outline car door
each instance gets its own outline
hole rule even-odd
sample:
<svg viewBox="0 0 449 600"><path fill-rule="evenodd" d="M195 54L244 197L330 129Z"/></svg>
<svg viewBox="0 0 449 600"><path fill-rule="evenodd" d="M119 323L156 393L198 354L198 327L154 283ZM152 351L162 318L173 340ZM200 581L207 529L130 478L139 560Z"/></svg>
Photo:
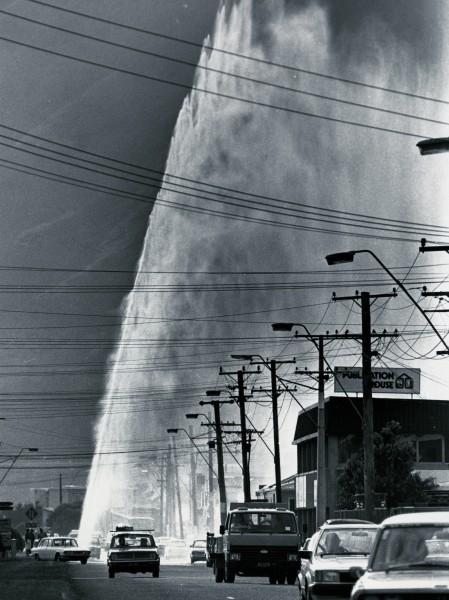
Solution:
<svg viewBox="0 0 449 600"><path fill-rule="evenodd" d="M49 544L50 540L45 538L43 538L40 543L37 549L36 548L36 552L41 560L49 560L50 558L50 551Z"/></svg>

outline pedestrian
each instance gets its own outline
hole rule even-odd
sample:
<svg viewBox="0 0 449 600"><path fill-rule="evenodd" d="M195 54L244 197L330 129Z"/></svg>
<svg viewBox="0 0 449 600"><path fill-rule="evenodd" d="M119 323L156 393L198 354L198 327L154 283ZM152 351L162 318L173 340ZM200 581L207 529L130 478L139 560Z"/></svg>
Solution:
<svg viewBox="0 0 449 600"><path fill-rule="evenodd" d="M27 529L25 535L25 539L26 555L29 556L33 547L35 539L35 537L33 529Z"/></svg>
<svg viewBox="0 0 449 600"><path fill-rule="evenodd" d="M43 539L45 537L47 537L47 535L45 531L41 528L39 530L38 535L38 539L39 541Z"/></svg>

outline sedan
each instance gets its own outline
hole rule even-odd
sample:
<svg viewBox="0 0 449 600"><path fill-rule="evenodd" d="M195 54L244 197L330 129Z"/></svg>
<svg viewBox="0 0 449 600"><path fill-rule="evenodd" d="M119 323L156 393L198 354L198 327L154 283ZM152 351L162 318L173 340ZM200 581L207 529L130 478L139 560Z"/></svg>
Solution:
<svg viewBox="0 0 449 600"><path fill-rule="evenodd" d="M85 565L91 553L89 549L79 547L77 542L74 538L68 537L47 537L42 539L41 539L37 547L33 548L31 554L35 560L50 560L66 562L69 561L78 561Z"/></svg>
<svg viewBox="0 0 449 600"><path fill-rule="evenodd" d="M352 588L357 580L351 567L365 568L379 527L373 523L367 522L363 523L326 523L311 537L306 550L300 550L301 566L298 574L300 598L304 600L322 600L332 598L349 598Z"/></svg>
<svg viewBox="0 0 449 600"><path fill-rule="evenodd" d="M392 597L396 600L416 598L422 600L428 598L439 599L448 598L449 565L449 511L398 514L386 519L382 522L366 571L354 586L350 600L366 600L371 599L386 600Z"/></svg>
<svg viewBox="0 0 449 600"><path fill-rule="evenodd" d="M195 540L190 547L190 560L191 564L192 564L198 561L206 561L206 540Z"/></svg>

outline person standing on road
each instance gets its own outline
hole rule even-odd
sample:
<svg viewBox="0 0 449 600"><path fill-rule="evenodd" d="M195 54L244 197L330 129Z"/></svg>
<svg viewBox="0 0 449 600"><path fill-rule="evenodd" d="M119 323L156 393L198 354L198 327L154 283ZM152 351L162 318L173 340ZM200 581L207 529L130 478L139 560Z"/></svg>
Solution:
<svg viewBox="0 0 449 600"><path fill-rule="evenodd" d="M27 529L25 535L25 540L26 554L28 557L31 553L31 550L33 547L35 539L34 531L31 529Z"/></svg>

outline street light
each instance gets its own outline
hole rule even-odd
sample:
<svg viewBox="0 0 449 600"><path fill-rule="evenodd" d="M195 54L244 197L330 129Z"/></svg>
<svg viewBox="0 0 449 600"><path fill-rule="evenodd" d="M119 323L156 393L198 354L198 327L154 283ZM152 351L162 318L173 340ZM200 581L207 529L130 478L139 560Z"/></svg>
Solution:
<svg viewBox="0 0 449 600"><path fill-rule="evenodd" d="M408 298L424 317L426 321L443 344L449 353L449 347L426 313L404 286L393 274L379 258L375 253L368 249L362 249L360 250L355 250L330 254L325 257L327 262L330 266L347 263L353 263L355 254L365 253L370 254L406 295Z"/></svg>
<svg viewBox="0 0 449 600"><path fill-rule="evenodd" d="M416 144L419 149L421 155L428 155L449 152L449 137L444 137L442 138L429 138L421 141Z"/></svg>
<svg viewBox="0 0 449 600"><path fill-rule="evenodd" d="M38 452L38 448L32 447L23 447L17 455L13 460L13 461L0 481L0 485L2 483L22 453L23 451L27 450L30 452Z"/></svg>

